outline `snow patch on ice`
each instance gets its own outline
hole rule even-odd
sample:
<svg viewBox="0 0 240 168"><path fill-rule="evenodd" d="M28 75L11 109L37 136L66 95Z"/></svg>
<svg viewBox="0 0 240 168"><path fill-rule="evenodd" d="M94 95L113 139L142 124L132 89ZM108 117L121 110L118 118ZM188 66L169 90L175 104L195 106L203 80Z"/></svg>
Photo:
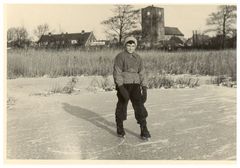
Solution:
<svg viewBox="0 0 240 168"><path fill-rule="evenodd" d="M134 145L137 146L150 145L159 143L166 144L169 142L168 139L159 139L161 140L153 141L149 141L137 144L138 145Z"/></svg>
<svg viewBox="0 0 240 168"><path fill-rule="evenodd" d="M205 129L210 127L210 125L204 125L202 126L194 127L179 131L180 132L176 133L176 135L190 133L192 131L194 131L200 129Z"/></svg>
<svg viewBox="0 0 240 168"><path fill-rule="evenodd" d="M164 126L166 124L164 123L154 123L150 125L154 126Z"/></svg>

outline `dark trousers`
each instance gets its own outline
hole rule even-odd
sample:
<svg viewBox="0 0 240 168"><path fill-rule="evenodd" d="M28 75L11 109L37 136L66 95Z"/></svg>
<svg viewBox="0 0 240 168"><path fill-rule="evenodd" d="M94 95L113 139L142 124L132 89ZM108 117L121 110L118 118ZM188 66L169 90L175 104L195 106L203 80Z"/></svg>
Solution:
<svg viewBox="0 0 240 168"><path fill-rule="evenodd" d="M135 117L137 121L138 124L146 124L146 119L148 115L148 113L146 109L142 100L142 96L141 91L140 84L124 84L124 86L128 92L134 111ZM127 119L127 106L129 101L125 101L123 97L119 91L117 87L116 86L117 92L118 101L117 103L115 115L116 119L116 123L121 122Z"/></svg>

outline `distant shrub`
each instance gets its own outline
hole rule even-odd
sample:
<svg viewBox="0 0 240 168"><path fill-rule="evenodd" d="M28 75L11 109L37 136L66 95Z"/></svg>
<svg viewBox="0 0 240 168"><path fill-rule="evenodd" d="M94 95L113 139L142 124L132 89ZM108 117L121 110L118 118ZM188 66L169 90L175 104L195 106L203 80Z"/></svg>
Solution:
<svg viewBox="0 0 240 168"><path fill-rule="evenodd" d="M67 85L62 87L58 84L60 83L55 83L52 87L49 92L49 94L52 93L58 93L71 94L74 90L74 86L75 86L77 82L77 78L73 77L72 77L68 83L66 84Z"/></svg>
<svg viewBox="0 0 240 168"><path fill-rule="evenodd" d="M161 76L153 76L148 79L148 88L160 88L162 87L167 88L171 88L174 84L174 80L170 77L168 77L164 75L159 75Z"/></svg>
<svg viewBox="0 0 240 168"><path fill-rule="evenodd" d="M198 78L186 77L182 77L178 78L175 82L175 84L178 88L182 88L189 87L191 88L200 86L199 85L199 80Z"/></svg>
<svg viewBox="0 0 240 168"><path fill-rule="evenodd" d="M233 81L232 78L225 75L218 75L220 76L212 77L211 83L214 84L218 85L218 86L222 85L220 86L233 87L237 87L237 85L236 81Z"/></svg>
<svg viewBox="0 0 240 168"><path fill-rule="evenodd" d="M15 105L16 99L17 98L11 97L7 97L7 107L8 109L12 108L13 105Z"/></svg>
<svg viewBox="0 0 240 168"><path fill-rule="evenodd" d="M99 77L94 77L94 78L91 82L89 88L88 86L88 90L93 91L111 91L115 89L115 86L113 80L109 79L111 78L111 76L107 76L101 77L97 76Z"/></svg>
<svg viewBox="0 0 240 168"><path fill-rule="evenodd" d="M149 76L148 83L148 88L166 88L164 89L171 88L184 88L189 87L191 88L199 86L199 80L198 78L188 77L179 77L175 79L172 77L168 75L158 75L150 77Z"/></svg>

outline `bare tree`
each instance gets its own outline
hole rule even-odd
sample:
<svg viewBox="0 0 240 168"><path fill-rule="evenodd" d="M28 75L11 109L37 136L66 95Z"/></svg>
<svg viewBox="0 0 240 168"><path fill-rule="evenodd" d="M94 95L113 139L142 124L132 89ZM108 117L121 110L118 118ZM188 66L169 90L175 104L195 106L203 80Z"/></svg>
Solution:
<svg viewBox="0 0 240 168"><path fill-rule="evenodd" d="M49 30L49 25L47 23L43 23L45 24L38 25L36 29L34 30L34 34L39 38L43 35L47 34L48 33L50 29Z"/></svg>
<svg viewBox="0 0 240 168"><path fill-rule="evenodd" d="M7 41L10 42L14 43L14 45L20 47L24 47L24 45L28 45L29 41L29 35L26 29L27 28L21 27L12 27L7 30Z"/></svg>
<svg viewBox="0 0 240 168"><path fill-rule="evenodd" d="M137 21L139 20L138 15L138 10L133 10L133 6L131 5L115 5L115 8L111 11L113 12L113 16L101 22L107 29L105 31L108 36L114 37L118 39L120 44L122 43L123 39L128 33L137 28L140 23Z"/></svg>
<svg viewBox="0 0 240 168"><path fill-rule="evenodd" d="M8 41L24 40L26 40L28 37L28 33L26 29L27 28L21 27L11 27L13 28L9 28L7 31L7 37Z"/></svg>
<svg viewBox="0 0 240 168"><path fill-rule="evenodd" d="M16 31L17 39L18 40L22 41L21 40L23 41L28 39L28 35L29 35L26 29L27 28L22 27L18 27Z"/></svg>
<svg viewBox="0 0 240 168"><path fill-rule="evenodd" d="M16 34L17 29L14 27L10 28L7 30L7 41L10 42L15 41L17 38L17 34L16 36L17 32Z"/></svg>
<svg viewBox="0 0 240 168"><path fill-rule="evenodd" d="M233 34L234 30L236 30L236 11L237 7L234 5L222 5L220 6L219 6L217 11L210 14L208 19L207 20L207 24L210 28L205 32L214 32L218 35L222 36L222 48L225 48L225 43L226 37L232 34Z"/></svg>

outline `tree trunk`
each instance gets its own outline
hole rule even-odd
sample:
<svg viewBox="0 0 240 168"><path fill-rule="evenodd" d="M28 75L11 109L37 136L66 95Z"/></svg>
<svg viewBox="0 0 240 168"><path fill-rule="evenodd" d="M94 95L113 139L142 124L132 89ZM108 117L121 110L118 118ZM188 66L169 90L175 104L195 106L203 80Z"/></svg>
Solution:
<svg viewBox="0 0 240 168"><path fill-rule="evenodd" d="M122 42L123 35L122 26L123 25L121 25L119 33L119 46L121 46Z"/></svg>
<svg viewBox="0 0 240 168"><path fill-rule="evenodd" d="M225 29L226 27L226 15L224 12L223 23L223 29L222 42L222 49L226 48L225 47L226 31Z"/></svg>
<svg viewBox="0 0 240 168"><path fill-rule="evenodd" d="M119 36L119 47L121 45L122 37L121 33Z"/></svg>

